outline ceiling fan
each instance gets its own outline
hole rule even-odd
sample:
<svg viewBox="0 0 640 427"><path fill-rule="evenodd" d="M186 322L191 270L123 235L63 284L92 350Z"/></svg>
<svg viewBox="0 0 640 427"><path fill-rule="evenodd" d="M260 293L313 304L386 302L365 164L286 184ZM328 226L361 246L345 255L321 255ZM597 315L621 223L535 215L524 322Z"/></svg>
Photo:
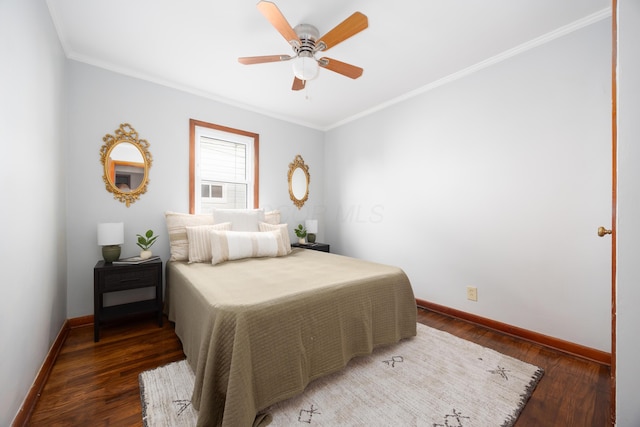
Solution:
<svg viewBox="0 0 640 427"><path fill-rule="evenodd" d="M305 87L306 81L314 79L318 74L319 66L356 80L363 72L362 68L333 59L325 57L316 60L315 53L325 51L369 27L367 16L357 11L320 38L316 27L309 24L299 24L293 29L278 8L274 3L262 0L258 2L257 8L293 48L294 55L275 55L244 57L237 58L240 63L247 65L271 62L277 62L293 60L294 79L292 90L300 90Z"/></svg>

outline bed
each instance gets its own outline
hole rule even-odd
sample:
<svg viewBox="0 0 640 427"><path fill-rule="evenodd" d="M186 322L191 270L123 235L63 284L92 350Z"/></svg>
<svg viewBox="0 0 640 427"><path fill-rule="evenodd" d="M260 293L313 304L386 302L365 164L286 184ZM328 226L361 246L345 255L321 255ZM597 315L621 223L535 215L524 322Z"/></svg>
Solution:
<svg viewBox="0 0 640 427"><path fill-rule="evenodd" d="M166 269L165 310L183 345L183 350L196 376L192 403L199 413L197 426L247 426L268 424L268 414L261 412L273 404L301 393L310 381L341 369L355 356L370 353L375 346L393 343L416 334L416 302L407 275L399 268L333 254L299 248L284 256L237 259L213 265L207 262L168 261Z"/></svg>

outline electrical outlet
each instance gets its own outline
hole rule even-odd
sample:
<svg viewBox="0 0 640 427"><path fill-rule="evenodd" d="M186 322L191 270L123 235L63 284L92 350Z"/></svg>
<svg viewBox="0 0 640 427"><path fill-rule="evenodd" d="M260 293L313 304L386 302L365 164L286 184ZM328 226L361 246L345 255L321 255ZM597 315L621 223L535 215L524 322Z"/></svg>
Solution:
<svg viewBox="0 0 640 427"><path fill-rule="evenodd" d="M468 285L466 289L467 295L467 299L473 301L478 301L477 287L469 286Z"/></svg>

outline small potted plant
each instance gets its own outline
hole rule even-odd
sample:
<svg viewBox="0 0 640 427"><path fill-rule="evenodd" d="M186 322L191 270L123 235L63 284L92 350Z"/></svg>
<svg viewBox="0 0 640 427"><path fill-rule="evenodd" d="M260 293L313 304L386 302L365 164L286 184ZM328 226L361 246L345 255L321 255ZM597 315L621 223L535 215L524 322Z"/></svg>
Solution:
<svg viewBox="0 0 640 427"><path fill-rule="evenodd" d="M158 236L153 236L153 230L148 230L144 236L137 234L138 239L136 244L142 249L140 256L143 259L147 259L151 257L153 253L149 249L155 242Z"/></svg>
<svg viewBox="0 0 640 427"><path fill-rule="evenodd" d="M305 244L305 239L307 235L307 233L306 229L302 224L298 224L297 228L293 229L295 233L298 238L298 243L303 244Z"/></svg>

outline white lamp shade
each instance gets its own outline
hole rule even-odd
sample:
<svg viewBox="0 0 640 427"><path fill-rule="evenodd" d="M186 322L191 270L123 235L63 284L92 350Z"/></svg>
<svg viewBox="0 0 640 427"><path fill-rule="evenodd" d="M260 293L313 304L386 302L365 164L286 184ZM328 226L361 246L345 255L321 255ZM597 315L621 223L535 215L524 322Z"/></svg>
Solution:
<svg viewBox="0 0 640 427"><path fill-rule="evenodd" d="M124 243L124 228L123 223L102 223L98 225L98 230L97 234L98 238L98 245L100 246L119 245Z"/></svg>
<svg viewBox="0 0 640 427"><path fill-rule="evenodd" d="M295 76L299 79L304 81L311 80L317 77L319 68L319 66L316 60L313 56L299 56L293 60L293 69Z"/></svg>
<svg viewBox="0 0 640 427"><path fill-rule="evenodd" d="M305 228L307 232L307 233L311 233L314 234L318 232L318 221L316 220L306 220L305 223Z"/></svg>

